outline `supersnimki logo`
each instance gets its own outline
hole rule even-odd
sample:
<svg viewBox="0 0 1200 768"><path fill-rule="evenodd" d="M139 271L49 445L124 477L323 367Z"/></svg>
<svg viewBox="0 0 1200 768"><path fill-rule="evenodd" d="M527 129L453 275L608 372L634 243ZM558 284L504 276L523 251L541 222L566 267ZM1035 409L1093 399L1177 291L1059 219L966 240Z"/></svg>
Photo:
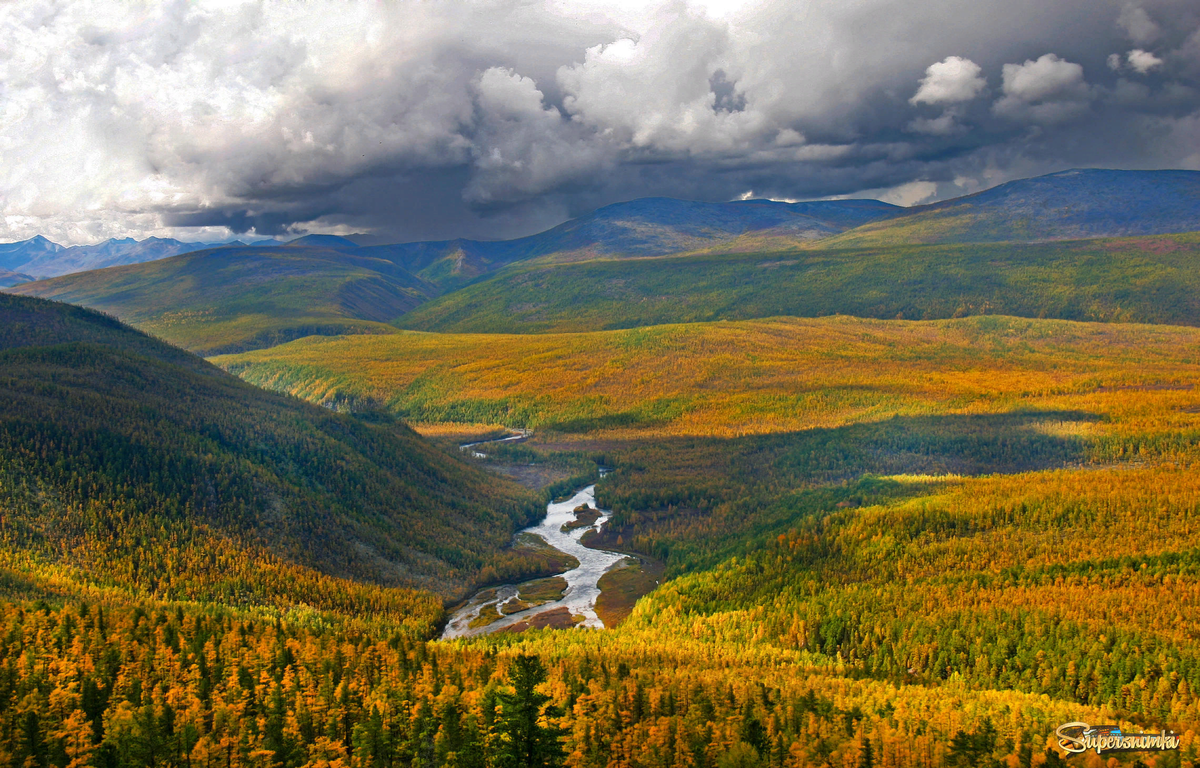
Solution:
<svg viewBox="0 0 1200 768"><path fill-rule="evenodd" d="M1152 734L1142 733L1125 733L1116 725L1091 726L1082 722L1071 722L1060 726L1055 730L1059 747L1068 753L1082 753L1090 749L1099 754L1103 752L1134 751L1161 751L1179 749L1180 735L1167 731Z"/></svg>

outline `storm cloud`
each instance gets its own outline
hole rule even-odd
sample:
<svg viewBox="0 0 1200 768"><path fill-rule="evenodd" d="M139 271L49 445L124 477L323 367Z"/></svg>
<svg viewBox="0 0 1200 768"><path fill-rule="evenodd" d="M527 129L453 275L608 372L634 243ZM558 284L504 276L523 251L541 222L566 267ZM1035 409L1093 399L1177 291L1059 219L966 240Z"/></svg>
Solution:
<svg viewBox="0 0 1200 768"><path fill-rule="evenodd" d="M131 235L205 236L368 231L396 240L512 237L537 231L606 203L654 195L719 201L747 196L792 199L862 194L910 204L957 195L1007 180L1075 166L1200 169L1200 9L1184 1L1037 0L846 0L811 2L519 2L362 3L206 2L147 3L20 0L0 5L0 240L43 235L67 244Z"/></svg>

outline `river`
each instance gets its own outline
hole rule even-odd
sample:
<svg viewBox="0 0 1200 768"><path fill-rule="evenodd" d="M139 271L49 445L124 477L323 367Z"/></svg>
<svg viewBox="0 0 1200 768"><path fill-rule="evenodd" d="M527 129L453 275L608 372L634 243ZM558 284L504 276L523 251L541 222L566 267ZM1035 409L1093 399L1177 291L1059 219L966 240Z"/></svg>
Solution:
<svg viewBox="0 0 1200 768"><path fill-rule="evenodd" d="M574 510L584 504L597 510L594 484L580 490L567 500L548 504L546 516L541 522L522 531L539 537L555 548L576 558L581 565L560 575L568 584L561 598L498 619L488 624L471 628L470 624L487 605L494 605L498 608L517 595L521 584L508 584L479 591L452 614L442 635L443 640L490 633L527 620L536 615L565 607L570 613L583 619L577 626L601 628L605 626L593 609L600 590L597 583L605 572L627 557L623 554L589 548L582 545L579 540L589 530L599 530L611 513L600 509L600 516L593 525L580 527L565 533L561 530L563 525L576 520ZM476 448L481 442L460 447L482 456ZM506 442L522 436L504 438Z"/></svg>

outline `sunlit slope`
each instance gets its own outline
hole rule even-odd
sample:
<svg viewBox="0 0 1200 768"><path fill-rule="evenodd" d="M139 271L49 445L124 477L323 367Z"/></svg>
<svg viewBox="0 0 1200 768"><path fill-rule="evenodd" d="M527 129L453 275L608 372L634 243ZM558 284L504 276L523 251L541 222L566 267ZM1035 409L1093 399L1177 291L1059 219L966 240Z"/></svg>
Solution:
<svg viewBox="0 0 1200 768"><path fill-rule="evenodd" d="M880 321L840 317L676 325L582 334L511 335L402 333L393 336L305 339L270 349L214 359L218 364L252 382L314 401L384 408L408 420L497 423L567 432L736 436L871 421L892 416L943 413L995 413L1033 407L1082 407L1119 399L1119 387L1170 386L1159 394L1191 403L1198 396L1188 390L1200 374L1200 329L1159 326L1115 325L993 317L926 322Z"/></svg>
<svg viewBox="0 0 1200 768"><path fill-rule="evenodd" d="M270 604L337 602L340 587L321 586L320 574L379 585L427 588L446 596L459 593L489 565L503 571L511 531L538 510L533 498L516 486L490 476L429 445L404 426L384 417L368 423L253 387L192 356L91 311L36 299L0 296L0 503L4 511L5 561L9 567L62 569L74 578L165 597Z"/></svg>
<svg viewBox="0 0 1200 768"><path fill-rule="evenodd" d="M872 222L817 244L816 248L878 247L883 245L1055 240L1178 233L1200 230L1200 171L1132 171L1081 169L1009 182L979 193L905 210L904 215L884 221Z"/></svg>
<svg viewBox="0 0 1200 768"><path fill-rule="evenodd" d="M1053 704L1106 708L1106 719L1126 718L1195 733L1200 725L1200 661L1194 641L1200 614L1200 410L1195 339L1180 339L1173 372L1162 369L1164 346L1147 342L1145 369L1130 348L1118 341L1113 362L1124 359L1129 375L1099 374L1088 387L1067 377L1050 386L1017 364L1011 373L1031 378L1008 414L939 414L735 439L663 437L604 448L613 470L598 487L598 501L614 510L606 538L668 562L668 574L680 576L646 598L622 630L640 637L686 637L703 644L810 653L843 672L897 685L885 700L899 711L928 694L944 706L967 691L1005 699L972 711L968 718L1017 719L1016 731L1034 722L1035 744L1061 722L1046 709ZM1060 372L1075 370L1084 359L1068 351L1061 356ZM1106 357L1107 339L1097 335L1091 361ZM947 734L962 726L939 715ZM1048 697L1039 704L1021 700L1022 693ZM987 377L1004 389L1004 374Z"/></svg>
<svg viewBox="0 0 1200 768"><path fill-rule="evenodd" d="M386 323L437 293L431 285L387 261L362 257L325 248L292 246L266 248L219 248L138 264L74 274L19 286L13 293L55 299L94 308L112 314L144 331L201 354L257 348L312 334L383 333L392 331Z"/></svg>
<svg viewBox="0 0 1200 768"><path fill-rule="evenodd" d="M1194 646L1200 516L1200 330L1184 327L1095 324L993 317L927 322L865 320L841 317L685 325L571 335L524 336L407 334L377 339L313 339L221 361L291 384L308 397L376 398L397 408L425 407L433 418L498 417L503 406L542 420L532 447L579 447L601 455L613 471L598 484L599 499L615 512L607 542L664 560L673 579L645 598L617 632L534 637L520 642L554 659L595 656L626 667L650 700L663 701L667 691L701 709L703 680L770 692L727 713L791 728L788 712L808 711L771 687L786 679L864 710L854 734L799 739L789 753L732 726L727 738L818 764L832 753L856 760L864 737L895 756L922 743L933 766L981 763L969 750L997 760L1040 754L1053 727L1076 718L1196 731L1200 721L1200 660ZM602 703L588 701L576 720L578 745L609 738L621 754L652 761L660 729L672 725L679 739L697 737L704 718L651 708L611 726ZM516 642L498 636L476 644L506 649ZM495 399L503 392L529 393L525 401ZM980 737L950 742L959 730ZM820 719L800 719L821 734ZM987 738L989 723L1007 735ZM709 663L737 673L703 671ZM385 354L378 345L406 345Z"/></svg>
<svg viewBox="0 0 1200 768"><path fill-rule="evenodd" d="M493 277L423 305L396 321L403 328L443 332L534 333L626 328L669 323L745 319L786 315L808 317L841 314L887 319L937 319L985 313L1091 321L1200 325L1200 235L1192 234L1031 244L992 244L890 247L865 249L722 254L626 261L599 260L563 265L515 265Z"/></svg>

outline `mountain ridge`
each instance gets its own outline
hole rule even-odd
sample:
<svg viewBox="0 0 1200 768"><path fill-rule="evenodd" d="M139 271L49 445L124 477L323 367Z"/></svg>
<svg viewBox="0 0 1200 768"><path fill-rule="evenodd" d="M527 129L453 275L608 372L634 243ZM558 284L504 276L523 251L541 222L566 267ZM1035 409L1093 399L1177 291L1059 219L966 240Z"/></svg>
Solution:
<svg viewBox="0 0 1200 768"><path fill-rule="evenodd" d="M114 314L142 329L200 354L216 354L268 346L303 336L394 332L386 323L438 293L436 288L387 261L314 247L225 247L198 251L140 264L118 266L21 285L8 290L16 295L34 295L84 305Z"/></svg>
<svg viewBox="0 0 1200 768"><path fill-rule="evenodd" d="M939 318L1004 310L1011 314L1093 320L1195 323L1194 301L1179 295L1196 244L1186 235L1143 233L1200 228L1200 172L1077 170L1006 183L966 197L907 210L869 199L798 203L755 200L715 203L649 198L611 205L533 236L506 241L455 240L368 246L361 236L310 235L283 246L226 246L125 267L81 273L22 285L10 291L71 301L102 309L206 356L266 347L303 336L394 332L394 326L417 330L508 332L629 327L637 324L838 313L875 317ZM1138 237L1095 238L1096 233L1124 231L1137 228ZM812 286L824 283L832 293L824 297L812 295ZM785 287L797 298L789 303L776 296ZM1087 234L1087 239L1062 240L1070 232ZM1063 260L1073 253L1084 262Z"/></svg>
<svg viewBox="0 0 1200 768"><path fill-rule="evenodd" d="M1125 237L1183 233L1200 230L1200 172L1183 170L1136 171L1106 169L1072 169L1051 174L1011 181L961 197L906 209L906 214L884 222L873 222L823 241L819 247L834 248L906 244L937 244L951 242L1030 242L1108 237Z"/></svg>

